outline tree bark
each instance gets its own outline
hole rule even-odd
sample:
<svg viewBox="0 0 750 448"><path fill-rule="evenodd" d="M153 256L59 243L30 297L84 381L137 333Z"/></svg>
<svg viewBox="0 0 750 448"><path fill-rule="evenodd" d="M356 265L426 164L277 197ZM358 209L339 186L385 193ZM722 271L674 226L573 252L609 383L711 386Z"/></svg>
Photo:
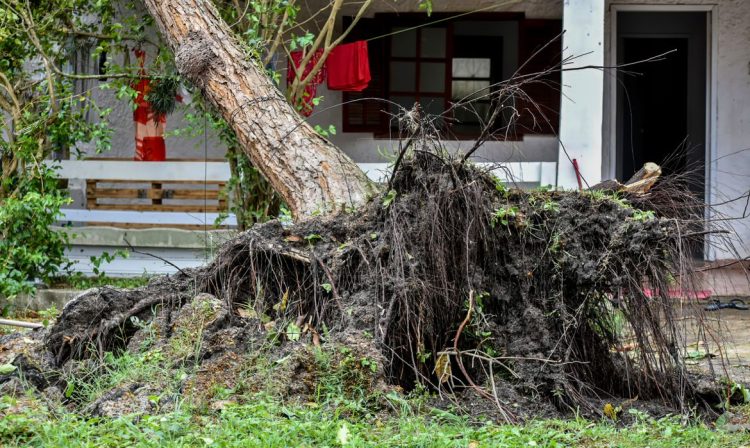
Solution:
<svg viewBox="0 0 750 448"><path fill-rule="evenodd" d="M145 4L175 55L176 66L180 74L200 89L205 99L214 106L235 132L240 143L252 162L263 174L288 205L295 218L308 216L315 212L330 212L342 207L358 206L375 190L367 177L347 155L315 131L289 104L261 67L245 53L221 18L210 0L145 0Z"/></svg>

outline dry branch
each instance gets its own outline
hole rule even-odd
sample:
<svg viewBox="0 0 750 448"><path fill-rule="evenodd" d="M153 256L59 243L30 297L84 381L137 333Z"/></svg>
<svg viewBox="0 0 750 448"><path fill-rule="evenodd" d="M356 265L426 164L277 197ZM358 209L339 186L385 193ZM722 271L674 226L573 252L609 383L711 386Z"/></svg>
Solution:
<svg viewBox="0 0 750 448"><path fill-rule="evenodd" d="M654 163L648 162L626 182L623 184L615 179L605 180L591 187L590 190L607 190L617 192L623 192L637 195L641 195L647 193L659 179L662 173L661 167Z"/></svg>
<svg viewBox="0 0 750 448"><path fill-rule="evenodd" d="M0 325L12 326L24 328L32 328L30 329L42 328L45 326L40 323L20 321L7 319L0 319Z"/></svg>

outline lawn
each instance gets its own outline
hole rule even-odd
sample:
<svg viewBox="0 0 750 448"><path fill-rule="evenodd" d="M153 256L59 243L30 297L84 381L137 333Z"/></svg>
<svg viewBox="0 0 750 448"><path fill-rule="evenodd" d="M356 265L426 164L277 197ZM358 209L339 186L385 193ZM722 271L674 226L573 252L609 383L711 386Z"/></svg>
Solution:
<svg viewBox="0 0 750 448"><path fill-rule="evenodd" d="M750 442L750 435L715 430L699 423L685 424L677 417L654 419L639 414L636 424L621 428L612 422L593 422L582 419L534 421L518 426L471 422L466 418L433 409L420 413L405 409L397 416L381 418L368 414L352 416L346 406L333 408L314 404L302 405L286 405L269 397L258 396L256 402L239 405L229 405L220 410L204 414L182 409L164 415L144 416L133 415L111 419L78 417L62 409L48 409L42 403L7 397L0 399L0 436L3 446L41 446L58 447L71 446L116 447L128 446L189 447L203 446L230 447L342 446L507 447L535 446L540 447L738 447Z"/></svg>
<svg viewBox="0 0 750 448"><path fill-rule="evenodd" d="M166 349L151 348L141 353L106 354L102 362L86 373L80 370L68 388L55 396L29 392L0 397L0 447L39 446L55 447L78 446L103 447L141 446L146 447L205 447L370 446L437 447L708 447L738 447L750 443L750 435L725 431L697 421L670 416L657 419L635 409L623 411L621 416L633 421L629 426L607 418L597 421L578 418L531 421L520 425L507 425L431 406L431 396L425 392L404 394L397 391L375 392L360 386L365 377L353 376L350 355L340 362L320 349L315 355L318 366L326 366L318 376L314 395L296 399L282 398L277 387L282 370L272 368L280 362L255 361L253 371L244 371L237 386L230 389L212 385L210 390L191 395L184 385L190 366L173 370L163 368ZM157 384L155 395L148 396L151 411L113 417L91 417L91 405L118 384ZM734 409L750 415L750 407ZM259 365L264 375L257 376ZM210 397L202 401L196 397Z"/></svg>

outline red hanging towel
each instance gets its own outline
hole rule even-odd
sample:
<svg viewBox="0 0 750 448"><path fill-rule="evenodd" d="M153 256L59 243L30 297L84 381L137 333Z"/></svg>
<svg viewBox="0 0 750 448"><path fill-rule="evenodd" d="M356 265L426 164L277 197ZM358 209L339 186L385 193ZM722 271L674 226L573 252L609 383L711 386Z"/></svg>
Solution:
<svg viewBox="0 0 750 448"><path fill-rule="evenodd" d="M300 106L299 112L304 116L310 116L313 111L313 100L316 96L317 92L317 86L322 83L326 75L326 67L325 63L306 86L301 98L292 98L292 103L296 106ZM287 73L287 85L290 86L293 82L297 74L294 68L295 67L299 70L303 57L302 50L290 53L291 59ZM308 76L319 60L323 53L322 49L315 52L301 74L301 80Z"/></svg>
<svg viewBox="0 0 750 448"><path fill-rule="evenodd" d="M136 145L135 154L135 160L144 161L164 161L166 158L166 151L164 137L164 132L166 124L166 115L155 115L151 109L150 103L145 99L150 89L150 81L147 79L141 79L138 83L133 86L138 94L135 101L136 108L133 114L135 126L135 141ZM147 76L144 65L145 59L145 53L141 50L135 50L136 57L138 58L141 66L140 75Z"/></svg>
<svg viewBox="0 0 750 448"><path fill-rule="evenodd" d="M367 87L371 79L369 63L368 47L366 41L359 41L351 43L340 45L336 47L331 51L327 60L327 66L328 78L327 85L330 90L351 91L362 91Z"/></svg>

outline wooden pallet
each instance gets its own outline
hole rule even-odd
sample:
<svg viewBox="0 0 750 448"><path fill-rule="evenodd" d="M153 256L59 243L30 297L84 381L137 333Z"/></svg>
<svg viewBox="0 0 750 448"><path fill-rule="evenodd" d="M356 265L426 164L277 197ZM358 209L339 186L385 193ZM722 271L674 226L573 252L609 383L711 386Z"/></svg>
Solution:
<svg viewBox="0 0 750 448"><path fill-rule="evenodd" d="M157 180L148 182L120 179L86 179L86 209L91 210L108 210L150 212L177 212L201 214L206 213L221 213L229 210L225 193L226 181L197 181ZM129 223L107 223L108 225L127 228L132 227ZM181 225L172 225L172 227L188 227ZM87 223L94 225L103 223Z"/></svg>

